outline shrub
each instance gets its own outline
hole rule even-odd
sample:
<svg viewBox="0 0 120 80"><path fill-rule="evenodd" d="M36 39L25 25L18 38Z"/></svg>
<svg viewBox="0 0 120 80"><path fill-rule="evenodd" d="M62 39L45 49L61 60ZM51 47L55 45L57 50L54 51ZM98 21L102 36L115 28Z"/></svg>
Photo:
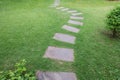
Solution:
<svg viewBox="0 0 120 80"><path fill-rule="evenodd" d="M16 66L15 70L3 71L5 72L1 71L0 74L0 80L36 80L35 76L33 72L28 72L25 66L26 64L26 60L23 60L18 63L16 63L15 68Z"/></svg>
<svg viewBox="0 0 120 80"><path fill-rule="evenodd" d="M109 13L111 14L108 14L106 22L107 22L108 29L109 28L112 32L112 36L114 37L118 36L118 35L120 32L120 6L118 6Z"/></svg>
<svg viewBox="0 0 120 80"><path fill-rule="evenodd" d="M110 1L120 1L120 0L107 0Z"/></svg>

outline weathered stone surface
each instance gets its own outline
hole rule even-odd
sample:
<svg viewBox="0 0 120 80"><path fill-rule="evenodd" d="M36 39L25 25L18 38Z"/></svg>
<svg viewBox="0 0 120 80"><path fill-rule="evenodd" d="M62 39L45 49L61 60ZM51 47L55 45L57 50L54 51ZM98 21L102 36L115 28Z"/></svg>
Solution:
<svg viewBox="0 0 120 80"><path fill-rule="evenodd" d="M59 6L60 4L60 0L55 0L54 3L55 6Z"/></svg>
<svg viewBox="0 0 120 80"><path fill-rule="evenodd" d="M76 33L77 33L81 30L80 29L70 26L66 25L65 24L62 28L69 31Z"/></svg>
<svg viewBox="0 0 120 80"><path fill-rule="evenodd" d="M52 37L56 40L69 43L74 44L75 44L75 41L76 37L69 35L61 33L56 33L54 37Z"/></svg>
<svg viewBox="0 0 120 80"><path fill-rule="evenodd" d="M55 8L58 9L63 9L65 7L57 7L59 8Z"/></svg>
<svg viewBox="0 0 120 80"><path fill-rule="evenodd" d="M50 5L52 6L48 6L52 8L57 6L54 5Z"/></svg>
<svg viewBox="0 0 120 80"><path fill-rule="evenodd" d="M70 10L72 11L68 11L68 13L74 13L78 11L75 10Z"/></svg>
<svg viewBox="0 0 120 80"><path fill-rule="evenodd" d="M83 13L74 13L71 15L76 16L81 15Z"/></svg>
<svg viewBox="0 0 120 80"><path fill-rule="evenodd" d="M36 75L38 79L39 80L77 80L75 73L71 72L45 72L37 71Z"/></svg>
<svg viewBox="0 0 120 80"><path fill-rule="evenodd" d="M78 21L70 20L67 22L71 24L83 26L83 23Z"/></svg>
<svg viewBox="0 0 120 80"><path fill-rule="evenodd" d="M70 9L68 8L64 8L66 9L62 9L61 11L66 11Z"/></svg>
<svg viewBox="0 0 120 80"><path fill-rule="evenodd" d="M61 48L49 46L45 53L44 58L48 58L53 59L65 61L72 62L74 61L74 50L72 49L65 48Z"/></svg>
<svg viewBox="0 0 120 80"><path fill-rule="evenodd" d="M72 16L69 18L79 20L83 20L85 18L76 16Z"/></svg>

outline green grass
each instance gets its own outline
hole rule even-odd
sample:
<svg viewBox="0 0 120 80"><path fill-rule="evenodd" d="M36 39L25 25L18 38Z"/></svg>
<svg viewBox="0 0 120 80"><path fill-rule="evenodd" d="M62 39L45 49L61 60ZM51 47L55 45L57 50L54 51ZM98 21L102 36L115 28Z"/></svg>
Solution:
<svg viewBox="0 0 120 80"><path fill-rule="evenodd" d="M68 15L63 13L60 13L56 10L48 8L49 5L53 3L53 1L45 2L46 1L37 0L39 1L30 0L28 1L19 2L11 1L2 1L1 4L2 4L0 8L1 11L0 16L0 64L3 66L0 66L0 70L4 70L13 68L14 63L22 59L26 59L28 62L28 68L31 70L36 70L41 69L46 70L50 68L50 70L54 69L54 67L53 66L57 64L47 59L43 59L43 54L44 56L45 51L49 45L54 45L58 43L58 42L53 40L52 38L56 32L58 32L62 31L61 26L66 23L66 22L68 19ZM55 66L58 67L60 66ZM9 6L6 6L7 5Z"/></svg>
<svg viewBox="0 0 120 80"><path fill-rule="evenodd" d="M62 26L68 22L69 18L69 14L62 12L59 11L52 8L48 8L49 5L53 3L53 0L46 1L44 0L22 0L18 1L14 0L0 0L0 66L0 70L5 70L12 69L14 64L22 59L26 59L28 62L27 67L31 70L55 71L72 71L76 73L78 78L78 80L115 80L120 79L120 46L120 40L118 39L113 39L109 37L106 33L105 22L104 24L105 17L113 7L119 4L120 4L120 2L114 2L110 1L110 2L102 0L62 0L62 1L61 5L73 9L77 10L84 13L83 15L85 19L83 20L84 24L85 25L81 27L79 26L74 26L81 29L81 31L77 34L61 29L61 25ZM74 48L75 52L75 62L73 63L64 62L47 59L44 59L43 56L48 46L54 46L70 48ZM76 44L74 45L69 44L56 41L52 39L52 38L56 32L66 33L67 34L73 35L77 37Z"/></svg>

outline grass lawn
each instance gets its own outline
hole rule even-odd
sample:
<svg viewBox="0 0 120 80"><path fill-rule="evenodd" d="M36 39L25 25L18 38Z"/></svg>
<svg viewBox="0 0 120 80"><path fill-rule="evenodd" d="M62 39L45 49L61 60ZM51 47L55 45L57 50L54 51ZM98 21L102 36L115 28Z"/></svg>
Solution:
<svg viewBox="0 0 120 80"><path fill-rule="evenodd" d="M53 0L46 1L44 0L22 0L18 1L14 0L0 0L0 66L0 70L5 70L12 69L14 64L22 59L26 59L28 62L27 67L31 70L55 71L71 71L76 73L78 78L78 80L116 80L120 79L120 39L113 39L109 37L106 33L105 23L104 22L106 14L115 6L119 4L120 4L120 2L114 2L110 1L110 2L102 0L62 0L61 6L62 5L69 8L78 10L79 11L84 13L83 15L85 19L83 20L84 24L85 25L81 27L79 26L74 26L81 29L81 31L77 34L61 29L62 26L68 22L70 14L62 12L52 8L48 8L49 5L53 3ZM57 61L48 59L44 59L43 56L48 46L56 46L60 47L73 48L75 51L75 62L73 63ZM76 44L74 45L53 40L52 38L56 32L67 33L73 35L77 37Z"/></svg>

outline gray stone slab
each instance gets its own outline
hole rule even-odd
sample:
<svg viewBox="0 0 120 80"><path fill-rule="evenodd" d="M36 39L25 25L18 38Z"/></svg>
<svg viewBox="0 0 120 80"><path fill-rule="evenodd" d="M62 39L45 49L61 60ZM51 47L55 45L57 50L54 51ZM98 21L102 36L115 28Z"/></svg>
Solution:
<svg viewBox="0 0 120 80"><path fill-rule="evenodd" d="M71 24L83 26L83 23L78 21L70 20L67 22Z"/></svg>
<svg viewBox="0 0 120 80"><path fill-rule="evenodd" d="M54 5L50 5L52 6L48 6L52 8L57 6Z"/></svg>
<svg viewBox="0 0 120 80"><path fill-rule="evenodd" d="M75 10L70 10L72 11L68 11L68 13L74 13L78 11Z"/></svg>
<svg viewBox="0 0 120 80"><path fill-rule="evenodd" d="M54 37L52 37L56 40L69 43L74 44L75 44L75 41L76 37L69 35L61 33L56 33Z"/></svg>
<svg viewBox="0 0 120 80"><path fill-rule="evenodd" d="M74 61L74 50L72 49L65 48L61 48L49 46L45 53L44 58L48 58L53 59L65 61L72 62Z"/></svg>
<svg viewBox="0 0 120 80"><path fill-rule="evenodd" d="M66 25L65 24L62 28L71 32L77 33L81 30L80 29L70 26Z"/></svg>
<svg viewBox="0 0 120 80"><path fill-rule="evenodd" d="M76 16L72 16L69 18L79 20L83 20L85 18Z"/></svg>
<svg viewBox="0 0 120 80"><path fill-rule="evenodd" d="M61 11L66 11L70 9L68 8L64 8L66 9L62 9Z"/></svg>
<svg viewBox="0 0 120 80"><path fill-rule="evenodd" d="M36 75L38 79L39 80L77 80L76 74L72 72L45 72L37 71Z"/></svg>
<svg viewBox="0 0 120 80"><path fill-rule="evenodd" d="M55 8L58 9L64 9L64 7L57 7L59 8Z"/></svg>
<svg viewBox="0 0 120 80"><path fill-rule="evenodd" d="M59 6L60 4L60 0L55 0L54 3L55 6Z"/></svg>
<svg viewBox="0 0 120 80"><path fill-rule="evenodd" d="M81 15L83 13L74 13L71 15L76 16Z"/></svg>

